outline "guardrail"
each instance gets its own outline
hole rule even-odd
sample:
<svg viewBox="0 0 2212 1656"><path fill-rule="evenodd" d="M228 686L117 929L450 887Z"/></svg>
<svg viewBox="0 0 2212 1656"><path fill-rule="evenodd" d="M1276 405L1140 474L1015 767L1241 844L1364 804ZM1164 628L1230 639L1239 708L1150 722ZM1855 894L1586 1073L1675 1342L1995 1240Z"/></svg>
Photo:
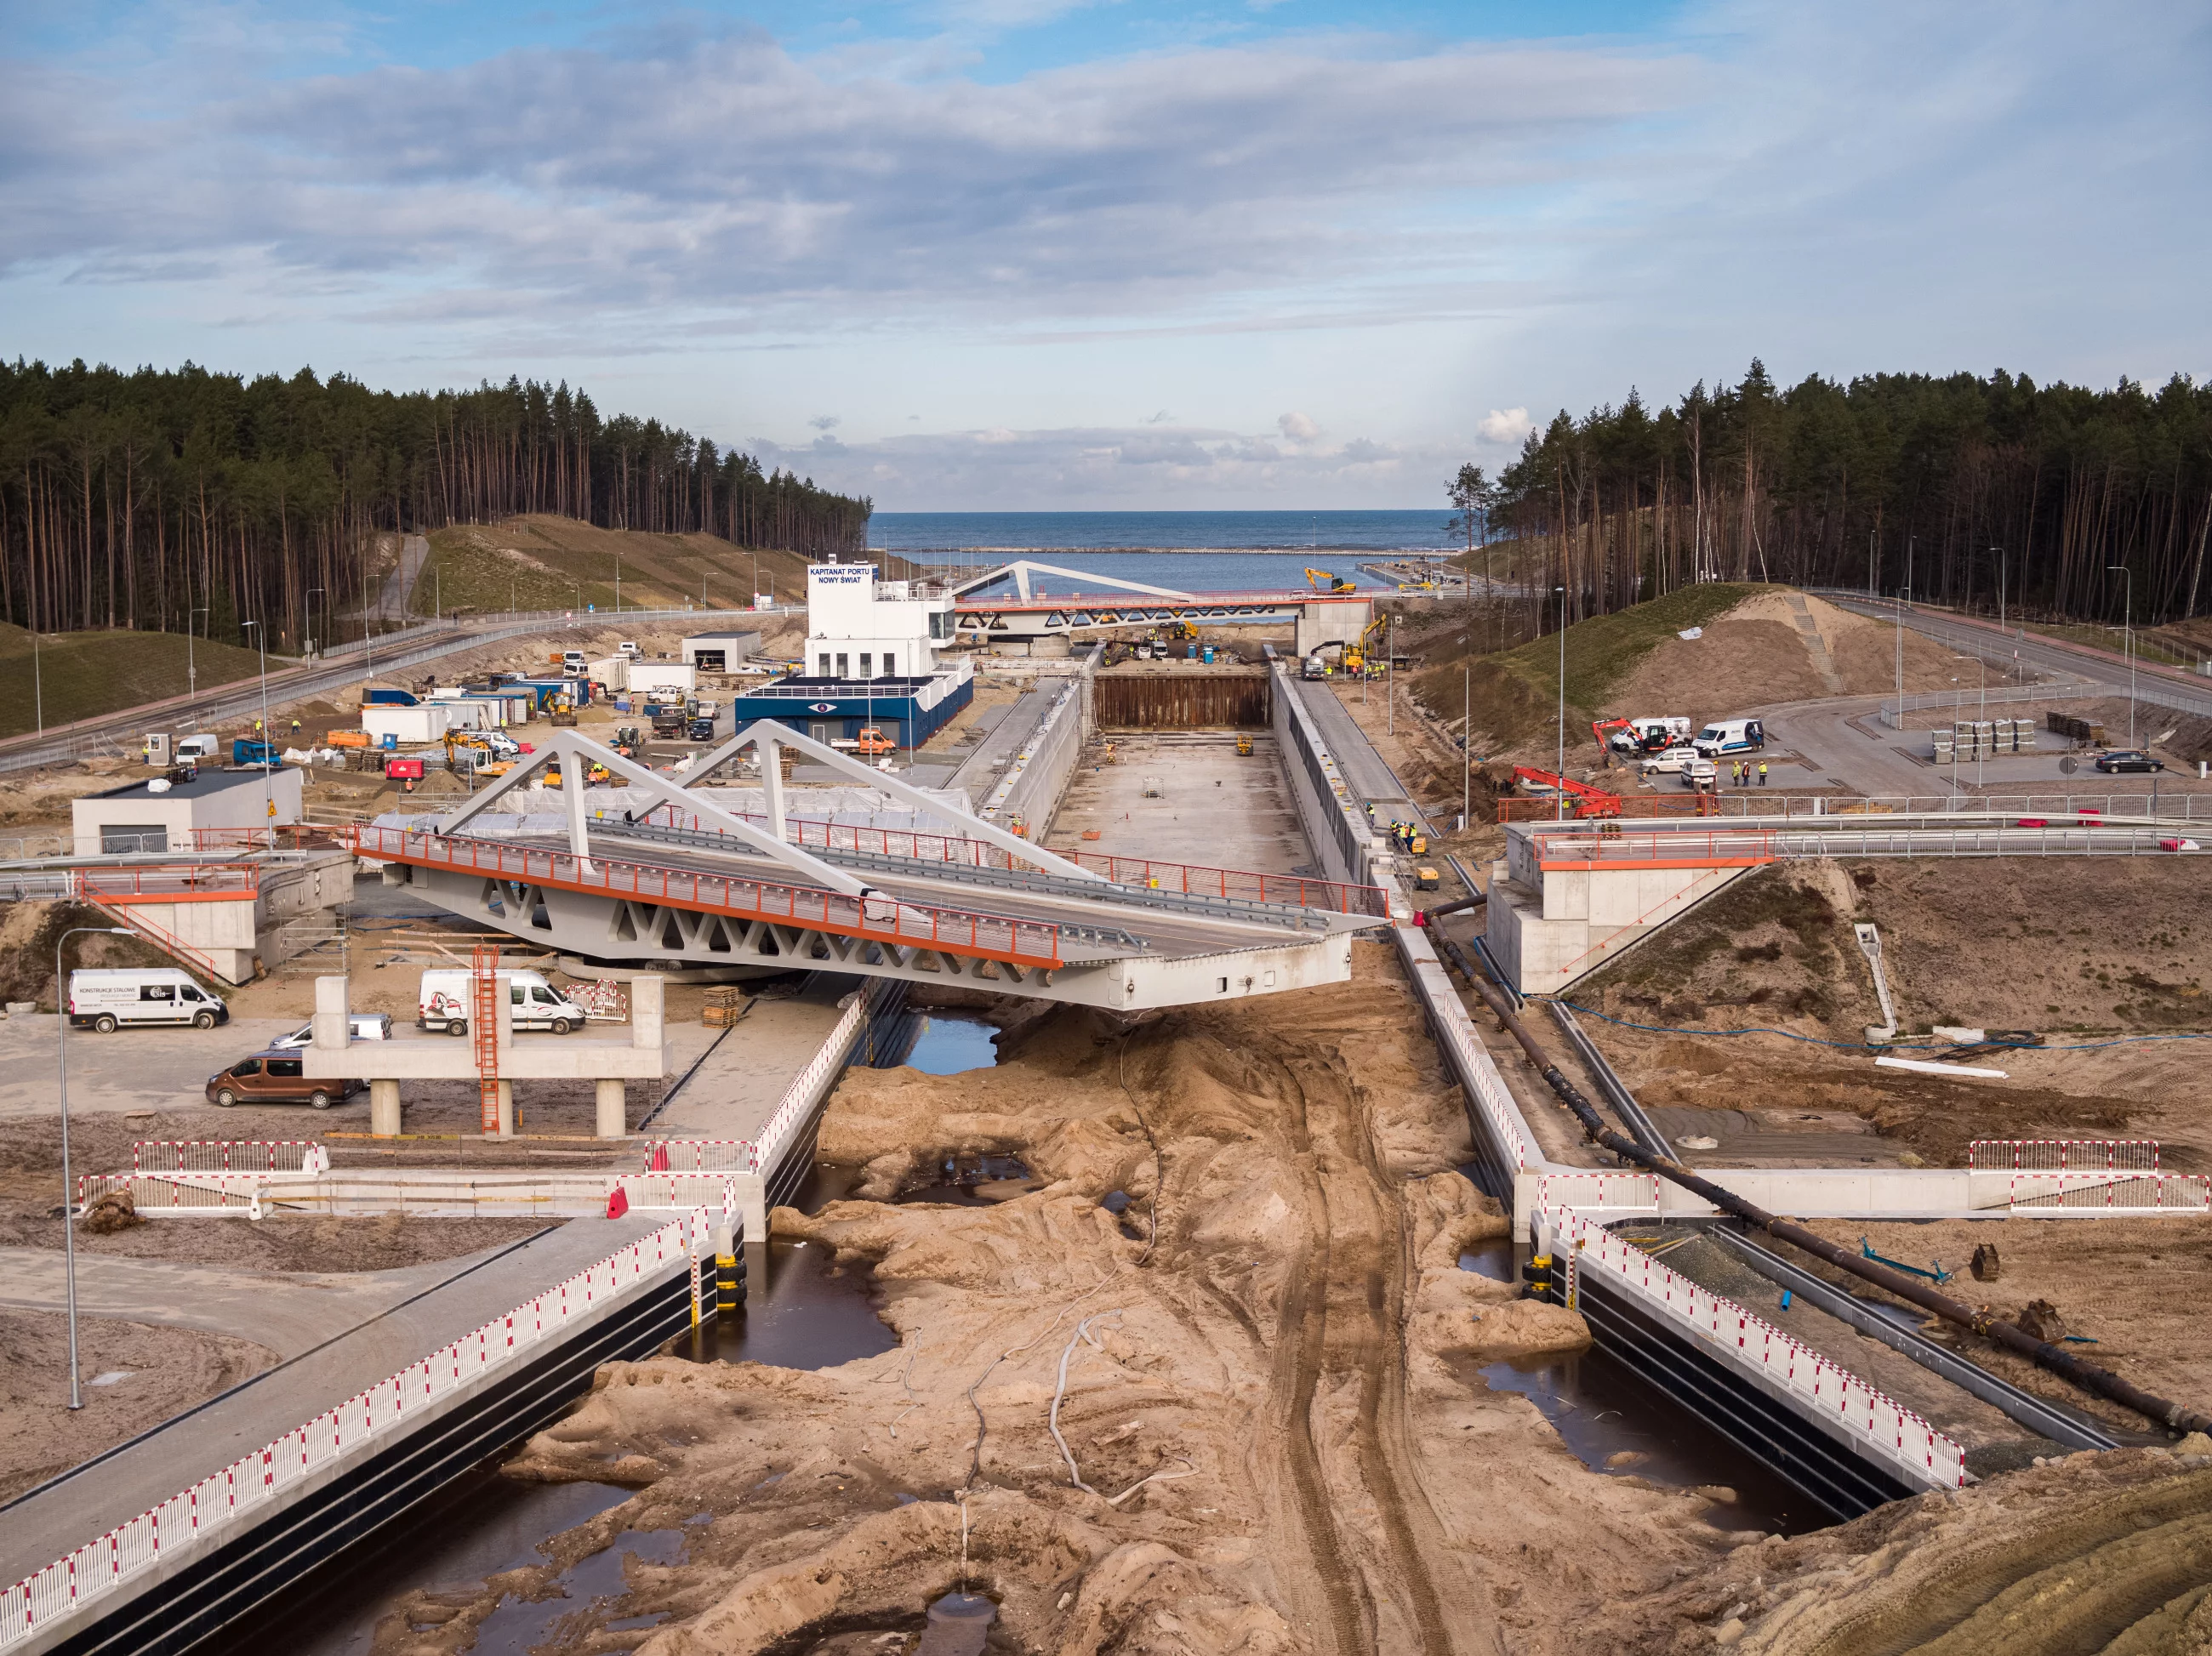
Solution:
<svg viewBox="0 0 2212 1656"><path fill-rule="evenodd" d="M1117 884L1194 896L1374 915L1387 914L1387 895L1379 888L1292 875L1274 875L1071 850L1054 853ZM804 849L843 852L988 870L1025 872L1034 868L1013 853L983 841L951 834L841 824L822 819L790 817L785 822L790 842ZM664 811L671 819L665 826L690 833L712 834L717 831L695 816L678 822L675 805L657 805L639 819L645 824ZM763 813L741 812L740 819L766 826L770 819Z"/></svg>
<svg viewBox="0 0 2212 1656"><path fill-rule="evenodd" d="M748 1171L762 1174L775 1167L792 1132L808 1114L845 1065L848 1052L868 1015L868 995L865 990L856 993L818 1052L789 1083L777 1107L763 1125L753 1145Z"/></svg>
<svg viewBox="0 0 2212 1656"><path fill-rule="evenodd" d="M1975 1139L1968 1146L1969 1172L2158 1172L2160 1164L2160 1141L2094 1139L2062 1140Z"/></svg>
<svg viewBox="0 0 2212 1656"><path fill-rule="evenodd" d="M1553 1248L1565 1254L1566 1303L1577 1305L1583 1274L1592 1272L1663 1325L1675 1327L1790 1396L1815 1418L1832 1422L1872 1458L1890 1464L1911 1482L1932 1489L1963 1488L1966 1472L1962 1447L1920 1416L1839 1365L1774 1327L1745 1307L1694 1283L1609 1229L1584 1210L1551 1196L1554 1175L1539 1180L1538 1201L1551 1229Z"/></svg>
<svg viewBox="0 0 2212 1656"><path fill-rule="evenodd" d="M708 1230L703 1211L696 1211L644 1237L163 1501L0 1592L0 1650L27 1641L51 1624L186 1551L250 1523L282 1492L337 1462L387 1441L442 1396L519 1365L532 1350L686 1253L695 1262Z"/></svg>
<svg viewBox="0 0 2212 1656"><path fill-rule="evenodd" d="M353 825L344 832L357 855L609 896L783 924L839 935L1047 969L1063 966L1062 937L1082 931L1050 923L920 905L872 893L856 898L819 888L788 886L735 875L724 876L504 846L493 842L374 825Z"/></svg>
<svg viewBox="0 0 2212 1656"><path fill-rule="evenodd" d="M80 1214L102 1197L119 1189L131 1195L133 1211L140 1216L231 1216L258 1220L263 1216L260 1198L271 1179L287 1176L263 1172L231 1174L204 1172L170 1174L118 1174L79 1175L77 1191Z"/></svg>
<svg viewBox="0 0 2212 1656"><path fill-rule="evenodd" d="M2046 1170L2016 1173L2011 1178L2006 1206L2012 1211L2076 1210L2110 1214L2204 1213L2212 1210L2212 1182L2200 1176L2150 1172L2092 1172Z"/></svg>
<svg viewBox="0 0 2212 1656"><path fill-rule="evenodd" d="M198 1141L138 1141L132 1145L132 1168L137 1173L204 1172L301 1173L311 1175L328 1171L331 1163L327 1149L318 1141L202 1140Z"/></svg>

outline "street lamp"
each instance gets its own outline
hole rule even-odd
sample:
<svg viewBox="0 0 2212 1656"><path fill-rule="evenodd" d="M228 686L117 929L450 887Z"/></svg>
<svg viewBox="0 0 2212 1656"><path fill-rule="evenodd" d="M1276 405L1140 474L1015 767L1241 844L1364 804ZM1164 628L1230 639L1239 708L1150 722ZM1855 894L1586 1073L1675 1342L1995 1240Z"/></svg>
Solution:
<svg viewBox="0 0 2212 1656"><path fill-rule="evenodd" d="M194 659L194 634L191 616L212 613L209 608L203 606L189 610L187 616L188 674L188 699L196 699L196 666Z"/></svg>
<svg viewBox="0 0 2212 1656"><path fill-rule="evenodd" d="M261 753L259 758L264 785L264 827L274 817L273 787L269 755L273 749L266 691L265 624L258 620L249 620L240 623L242 628L254 627L259 648L260 699L262 717L259 721Z"/></svg>
<svg viewBox="0 0 2212 1656"><path fill-rule="evenodd" d="M43 736L42 677L40 656L38 629L34 624L32 630L34 665L34 710L39 736Z"/></svg>
<svg viewBox="0 0 2212 1656"><path fill-rule="evenodd" d="M1564 761L1565 698L1565 634L1566 628L1565 602L1565 586L1555 586L1554 592L1559 597L1558 681L1558 753L1555 791L1557 797L1555 820L1564 821L1565 780Z"/></svg>
<svg viewBox="0 0 2212 1656"><path fill-rule="evenodd" d="M1977 766L1977 791L1984 788L1985 756L1980 737L1980 725L1987 724L1986 676L1986 660L1979 656L1969 657L1954 656L1952 659L1962 662L1972 660L1979 670L1980 705L1981 716L1976 726ZM1954 739L1954 795L1957 790L1956 769L1957 764L1956 749ZM1953 682L1960 682L1954 676Z"/></svg>
<svg viewBox="0 0 2212 1656"><path fill-rule="evenodd" d="M2107 572L2122 573L2126 578L2126 594L2124 615L2124 640L2130 666L2130 748L2135 747L2136 724L2136 658L2132 642L2132 571L2125 566L2106 566Z"/></svg>
<svg viewBox="0 0 2212 1656"><path fill-rule="evenodd" d="M70 1017L70 998L63 978L62 951L68 938L80 934L138 935L128 927L81 927L66 930L56 941L55 976L58 1036L58 1067L62 1171L64 1200L66 1304L70 1388L69 1407L72 1411L82 1408L80 1376L77 1305L74 1260L75 1191L70 1167L66 1059L66 1037Z"/></svg>
<svg viewBox="0 0 2212 1656"><path fill-rule="evenodd" d="M309 600L319 594L327 596L327 587L307 588L303 598L303 607L307 612L307 619L311 626L313 622L313 606ZM313 640L310 639L307 640L311 651Z"/></svg>

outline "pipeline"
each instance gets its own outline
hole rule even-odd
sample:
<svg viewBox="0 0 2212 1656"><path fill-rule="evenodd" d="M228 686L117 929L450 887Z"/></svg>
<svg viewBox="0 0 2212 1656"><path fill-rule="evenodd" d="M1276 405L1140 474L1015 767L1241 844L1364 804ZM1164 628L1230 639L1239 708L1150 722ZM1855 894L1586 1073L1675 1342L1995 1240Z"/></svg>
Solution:
<svg viewBox="0 0 2212 1656"><path fill-rule="evenodd" d="M1723 1211L1932 1313L1984 1337L2033 1362L2087 1392L2109 1400L2178 1434L2196 1431L2212 1432L2212 1416L2144 1391L2114 1374L1995 1316L1988 1307L1974 1307L1841 1247L1786 1218L1768 1212L1664 1156L1653 1154L1635 1141L1608 1128L1586 1096L1560 1070L1502 997L1480 974L1470 972L1464 954L1455 947L1448 951L1468 981L1553 1091L1580 1121L1588 1139L1621 1158L1692 1192Z"/></svg>

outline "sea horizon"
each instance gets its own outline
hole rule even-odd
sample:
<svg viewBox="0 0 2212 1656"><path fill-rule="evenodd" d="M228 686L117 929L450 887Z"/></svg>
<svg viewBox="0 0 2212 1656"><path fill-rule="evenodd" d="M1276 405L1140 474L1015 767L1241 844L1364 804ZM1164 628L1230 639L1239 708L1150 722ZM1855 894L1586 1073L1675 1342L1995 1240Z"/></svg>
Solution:
<svg viewBox="0 0 2212 1656"><path fill-rule="evenodd" d="M869 548L907 555L1087 549L1165 553L1200 551L1320 552L1449 551L1462 544L1447 533L1448 507L1425 509L1346 510L875 513L869 522Z"/></svg>

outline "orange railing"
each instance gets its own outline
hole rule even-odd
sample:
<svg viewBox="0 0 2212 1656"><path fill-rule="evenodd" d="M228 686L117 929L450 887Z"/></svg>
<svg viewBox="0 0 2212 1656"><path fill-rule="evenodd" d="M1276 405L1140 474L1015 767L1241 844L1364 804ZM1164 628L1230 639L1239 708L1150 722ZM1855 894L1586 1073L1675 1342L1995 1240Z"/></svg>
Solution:
<svg viewBox="0 0 2212 1656"><path fill-rule="evenodd" d="M1079 851L1055 853L1115 884L1187 895L1370 915L1388 914L1386 894L1379 888L1303 877L1237 870ZM995 846L964 837L836 823L820 819L790 818L786 824L791 843L805 849L841 850L968 867L1007 870L1025 870L1032 866ZM674 806L663 806L640 819L648 824L663 816L662 825L707 834L719 830L693 816L678 817ZM766 825L766 816L739 812L744 820Z"/></svg>
<svg viewBox="0 0 2212 1656"><path fill-rule="evenodd" d="M592 857L580 860L571 854L410 830L354 824L343 830L348 842L362 856L688 909L782 923L837 935L1047 969L1063 966L1061 926L1008 917L927 907L875 893L857 898L830 890Z"/></svg>
<svg viewBox="0 0 2212 1656"><path fill-rule="evenodd" d="M258 869L252 864L234 864L130 865L72 870L71 883L78 897L91 902L170 902L251 899L258 894Z"/></svg>
<svg viewBox="0 0 2212 1656"><path fill-rule="evenodd" d="M1606 830L1582 829L1543 834L1538 852L1539 864L1545 870L1638 868L1681 868L1754 866L1775 860L1775 832L1768 828L1716 828L1705 831L1681 830L1663 834L1638 834Z"/></svg>
<svg viewBox="0 0 2212 1656"><path fill-rule="evenodd" d="M1685 793L1674 797L1626 794L1619 797L1618 804L1601 809L1578 809L1577 802L1570 798L1565 810L1565 820L1582 820L1599 816L1624 817L1717 816L1724 813L1719 797L1709 792ZM1504 798L1498 800L1497 820L1501 824L1516 821L1549 821L1561 816L1561 807L1557 798L1549 796Z"/></svg>

